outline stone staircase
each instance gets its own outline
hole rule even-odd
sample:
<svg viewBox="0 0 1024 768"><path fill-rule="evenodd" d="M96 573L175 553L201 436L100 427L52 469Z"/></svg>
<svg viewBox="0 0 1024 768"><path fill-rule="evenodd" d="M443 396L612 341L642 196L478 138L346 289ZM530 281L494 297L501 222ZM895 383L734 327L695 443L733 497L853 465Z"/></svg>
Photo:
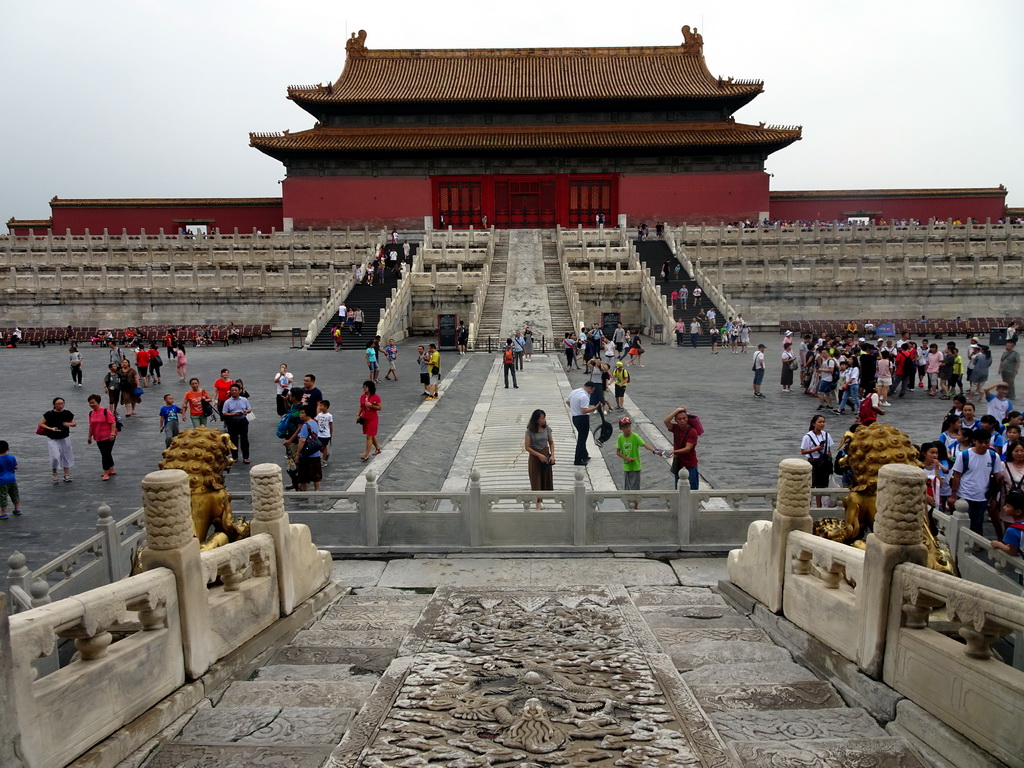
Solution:
<svg viewBox="0 0 1024 768"><path fill-rule="evenodd" d="M689 300L686 309L676 305L673 309L674 317L683 319L686 327L685 347L690 345L689 329L690 323L699 311L714 308L717 314L716 325L720 328L724 326L727 319L720 308L713 303L707 293L703 296L699 307L694 307L693 292L698 284L681 264L679 272L680 279L673 279L674 272L663 280L660 275L662 267L667 260L674 264L676 260L667 243L661 240L634 241L638 256L643 266L647 268L653 276L662 293L671 304L670 294L684 286L688 289ZM710 338L706 320L702 320L702 333L698 341L698 346L710 348ZM675 341L670 327L666 332L666 340Z"/></svg>
<svg viewBox="0 0 1024 768"><path fill-rule="evenodd" d="M346 307L360 307L364 314L364 322L361 336L344 330L340 348L364 350L375 335L380 316L393 289L398 287L402 278L386 268L384 282L370 286L364 283L355 285L345 300ZM333 328L339 323L336 312L322 328L309 346L310 350L334 350ZM416 253L419 244L410 242L412 255Z"/></svg>
<svg viewBox="0 0 1024 768"><path fill-rule="evenodd" d="M477 349L486 348L487 338L491 337L495 343L503 343L502 326L507 276L508 242L508 232L499 230L495 234L494 252L491 263L490 280L485 297L480 320L476 333Z"/></svg>
<svg viewBox="0 0 1024 768"><path fill-rule="evenodd" d="M562 279L561 265L557 257L557 245L553 242L544 242L542 249L544 264L544 274L551 325L551 344L557 353L559 349L559 341L566 332L574 333L578 331L570 314L569 307Z"/></svg>
<svg viewBox="0 0 1024 768"><path fill-rule="evenodd" d="M581 572L601 564L577 558L566 562L528 561L540 583L530 586L439 587L431 596L409 589L369 587L340 598L309 626L272 654L252 679L234 682L182 727L180 721L152 753L146 768L197 765L288 765L298 768L321 766L418 765L456 766L500 764L585 765L601 754L603 765L634 765L799 766L923 768L926 764L906 742L884 730L864 708L846 706L834 686L794 661L790 653L707 586L545 587L553 567ZM508 562L509 573L522 576L523 563ZM572 719L552 715L571 710Z"/></svg>

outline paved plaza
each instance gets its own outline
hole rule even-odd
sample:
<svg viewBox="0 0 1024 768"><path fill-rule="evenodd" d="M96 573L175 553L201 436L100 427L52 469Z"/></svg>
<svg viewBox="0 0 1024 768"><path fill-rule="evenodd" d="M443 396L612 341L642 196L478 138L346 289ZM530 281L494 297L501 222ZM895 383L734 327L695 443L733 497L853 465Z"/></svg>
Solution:
<svg viewBox="0 0 1024 768"><path fill-rule="evenodd" d="M555 488L571 488L573 435L564 403L568 391L582 382L580 372L564 373L561 356L536 354L519 375L519 389L504 389L497 355L442 353L443 393L439 401L423 402L415 358L415 346L430 339L410 339L400 343L399 382L382 382L379 389L384 405L380 420L382 454L367 464L358 461L364 442L355 421L360 386L367 372L362 353L353 352L314 352L290 348L287 338L190 350L188 369L209 390L223 367L245 382L257 417L250 427L251 461L283 463L283 449L274 434L277 422L272 377L282 361L297 375L314 373L336 419L335 440L322 487L333 490L361 487L363 472L373 467L383 488L402 491L463 490L471 468L480 470L484 487L529 489L522 439L528 417L536 407L548 412L556 443ZM0 349L0 377L17 388L0 408L0 439L6 439L20 463L18 478L25 515L0 522L0 536L6 552L22 551L34 569L93 533L98 505L107 503L118 520L140 507L139 480L156 466L164 446L157 416L163 393L172 393L180 404L186 388L165 364L163 385L148 389L136 416L128 419L114 451L118 474L108 482L101 481L98 450L86 444L87 394L102 391L100 380L108 354L101 348L85 347L85 387L73 387L66 363L66 347ZM751 356L647 343L644 368L632 367L625 408L647 441L667 448L670 438L660 422L674 408L683 404L699 415L707 431L697 446L703 487L746 488L774 486L779 460L795 455L818 401L800 393L782 394L777 387L779 335L761 334L753 338L769 345L765 401L751 396ZM63 396L80 425L72 431L75 453L74 483L51 484L45 438L35 435L35 426L55 396ZM904 429L915 442L935 438L949 404L918 393L895 402L883 420ZM591 461L586 480L596 491L622 487L623 473L612 442L600 449L590 442ZM667 462L644 452L643 488L672 488ZM248 490L248 478L241 465L228 476L228 490ZM828 430L838 439L850 420L829 416Z"/></svg>

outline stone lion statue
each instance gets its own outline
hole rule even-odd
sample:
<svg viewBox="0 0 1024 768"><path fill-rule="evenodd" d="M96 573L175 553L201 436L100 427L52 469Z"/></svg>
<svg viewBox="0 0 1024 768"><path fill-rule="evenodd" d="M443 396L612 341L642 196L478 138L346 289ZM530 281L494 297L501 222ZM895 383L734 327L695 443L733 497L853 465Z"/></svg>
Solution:
<svg viewBox="0 0 1024 768"><path fill-rule="evenodd" d="M904 464L920 467L919 453L906 434L891 425L877 423L859 427L850 440L846 457L840 460L840 465L850 469L853 478L849 494L844 501L845 519L828 518L816 522L813 530L815 534L831 540L862 547L864 537L873 526L876 513L877 482L880 469L887 464ZM928 547L930 568L953 573L952 559L946 547L938 542L929 529L927 517L921 509L922 542Z"/></svg>
<svg viewBox="0 0 1024 768"><path fill-rule="evenodd" d="M241 519L234 521L231 510L230 497L224 485L224 474L234 462L230 455L233 446L228 435L214 429L201 427L180 432L164 452L159 469L181 469L189 475L191 500L191 515L195 536L201 541L201 549L207 550L249 536L249 522Z"/></svg>

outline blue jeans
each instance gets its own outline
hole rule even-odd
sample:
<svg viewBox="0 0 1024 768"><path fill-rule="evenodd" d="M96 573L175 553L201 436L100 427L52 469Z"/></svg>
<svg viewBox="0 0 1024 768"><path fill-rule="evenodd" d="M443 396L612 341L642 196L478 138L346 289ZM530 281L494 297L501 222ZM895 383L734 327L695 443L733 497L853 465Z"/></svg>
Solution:
<svg viewBox="0 0 1024 768"><path fill-rule="evenodd" d="M699 476L698 467L694 466L689 468L681 468L680 473L685 469L688 474L688 479L690 490L699 490ZM674 487L678 489L679 478L677 474L675 481Z"/></svg>
<svg viewBox="0 0 1024 768"><path fill-rule="evenodd" d="M845 407L848 399L852 401L851 406L855 412L859 407L859 382L851 383L847 389L843 391L842 397L838 406L838 410L842 411Z"/></svg>
<svg viewBox="0 0 1024 768"><path fill-rule="evenodd" d="M980 535L983 533L983 523L988 511L988 501L984 500L978 501L966 500L968 505L968 513L970 520L970 530Z"/></svg>

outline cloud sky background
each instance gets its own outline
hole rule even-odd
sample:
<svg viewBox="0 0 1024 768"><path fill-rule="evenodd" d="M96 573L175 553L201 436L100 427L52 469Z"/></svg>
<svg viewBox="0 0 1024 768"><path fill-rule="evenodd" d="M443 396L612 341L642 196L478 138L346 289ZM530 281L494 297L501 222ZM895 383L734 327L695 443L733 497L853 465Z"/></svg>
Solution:
<svg viewBox="0 0 1024 768"><path fill-rule="evenodd" d="M314 118L286 99L287 85L333 81L343 68L347 34L365 28L368 48L579 47L680 44L682 24L699 27L709 70L716 75L765 80L765 92L736 114L738 122L803 125L804 139L768 158L773 190L1007 186L1010 206L1024 206L1024 165L1019 138L1024 115L1022 95L1024 4L1016 0L982 0L977 3L864 0L857 4L802 0L702 2L548 2L525 0L500 5L452 0L442 5L394 0L372 4L300 0L284 3L262 0L42 1L7 4L0 56L0 80L5 98L0 134L3 149L0 218L46 218L49 198L279 196L284 166L248 146L248 132L312 128Z"/></svg>

